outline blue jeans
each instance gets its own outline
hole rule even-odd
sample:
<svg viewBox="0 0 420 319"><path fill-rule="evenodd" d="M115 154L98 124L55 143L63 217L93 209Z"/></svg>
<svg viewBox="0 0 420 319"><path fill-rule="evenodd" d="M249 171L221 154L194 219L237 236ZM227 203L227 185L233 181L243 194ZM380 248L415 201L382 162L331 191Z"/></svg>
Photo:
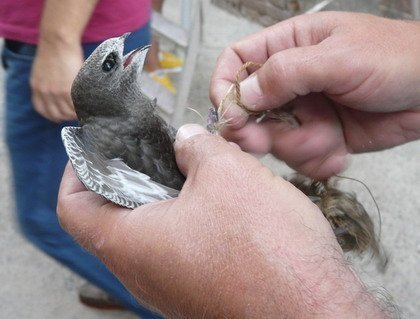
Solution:
<svg viewBox="0 0 420 319"><path fill-rule="evenodd" d="M29 85L29 78L35 52L36 46L23 44L17 52L5 47L2 53L2 58L6 73L5 89L6 97L6 141L9 151L13 173L17 216L20 227L25 237L37 247L95 285L101 288L119 301L130 310L145 318L159 318L161 317L140 306L113 274L95 257L83 249L66 233L61 229L56 216L57 195L62 174L68 159L61 141L60 133L63 126L78 124L69 122L57 124L49 121L35 112L31 100L31 91ZM133 33L127 40L125 47L126 51L130 51L135 48L150 43L150 35L149 24ZM84 53L86 57L94 50L99 43L84 45Z"/></svg>

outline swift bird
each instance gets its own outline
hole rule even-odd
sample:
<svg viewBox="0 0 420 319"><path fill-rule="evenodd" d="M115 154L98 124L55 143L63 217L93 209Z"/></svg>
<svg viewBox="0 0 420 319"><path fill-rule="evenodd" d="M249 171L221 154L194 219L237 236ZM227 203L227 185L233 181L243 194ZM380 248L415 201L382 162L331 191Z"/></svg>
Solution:
<svg viewBox="0 0 420 319"><path fill-rule="evenodd" d="M84 63L73 83L71 93L77 116L82 127L65 127L62 131L62 138L68 155L78 177L87 188L115 203L130 208L134 208L142 204L177 196L185 180L176 163L173 146L176 130L165 122L156 112L156 100L149 99L140 91L139 80L148 50L150 46L136 49L123 56L124 42L129 33L119 37L109 39L100 44Z"/></svg>

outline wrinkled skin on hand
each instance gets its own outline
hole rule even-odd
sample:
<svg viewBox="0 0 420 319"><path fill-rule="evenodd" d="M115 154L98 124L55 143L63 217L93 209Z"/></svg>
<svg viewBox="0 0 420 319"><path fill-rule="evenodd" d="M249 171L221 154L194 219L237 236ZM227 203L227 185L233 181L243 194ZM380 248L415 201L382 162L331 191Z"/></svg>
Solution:
<svg viewBox="0 0 420 319"><path fill-rule="evenodd" d="M363 14L336 12L326 12L295 17L277 24L228 47L219 57L212 79L210 94L213 104L218 105L235 79L235 74L244 62L251 61L264 65L241 83L241 101L252 111L267 110L287 105L292 107L294 115L300 123L300 127L292 128L283 123L268 121L258 124L238 107L232 107L225 113L225 119L230 119L230 124L224 128L223 134L227 139L238 143L243 150L258 153L271 153L301 173L316 179L325 179L341 171L345 167L347 154L384 149L420 138L420 63L418 57L420 53L420 24L416 22L391 20Z"/></svg>
<svg viewBox="0 0 420 319"><path fill-rule="evenodd" d="M306 196L280 177L274 175L255 158L217 136L209 134L202 127L188 126L180 130L175 144L177 163L187 179L178 198L145 205L132 210L119 207L86 190L78 180L70 166L66 169L60 190L58 211L62 226L83 245L98 256L119 278L140 301L172 318L258 317L273 318L292 317L309 318L335 316L338 307L357 301L359 310L372 301L343 260L342 252L328 223L319 210ZM351 306L339 312L354 311ZM379 310L374 305L373 315Z"/></svg>

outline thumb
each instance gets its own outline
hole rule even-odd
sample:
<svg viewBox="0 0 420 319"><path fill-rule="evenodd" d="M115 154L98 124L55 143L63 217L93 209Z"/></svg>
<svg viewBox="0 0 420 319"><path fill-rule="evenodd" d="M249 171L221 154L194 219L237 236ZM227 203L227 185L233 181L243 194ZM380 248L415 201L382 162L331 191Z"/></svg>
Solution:
<svg viewBox="0 0 420 319"><path fill-rule="evenodd" d="M176 137L175 146L176 158L178 166L182 173L186 176L197 169L199 165L203 163L206 159L211 158L216 155L228 155L233 149L237 149L237 146L233 146L221 137L209 133L206 129L199 125L195 124L186 124L179 129Z"/></svg>
<svg viewBox="0 0 420 319"><path fill-rule="evenodd" d="M251 111L260 111L275 108L285 104L298 96L304 96L311 92L322 92L332 84L335 80L334 78L337 73L337 69L328 53L321 45L312 45L314 46L292 48L281 51L273 55L266 61L262 67L240 83L241 102Z"/></svg>

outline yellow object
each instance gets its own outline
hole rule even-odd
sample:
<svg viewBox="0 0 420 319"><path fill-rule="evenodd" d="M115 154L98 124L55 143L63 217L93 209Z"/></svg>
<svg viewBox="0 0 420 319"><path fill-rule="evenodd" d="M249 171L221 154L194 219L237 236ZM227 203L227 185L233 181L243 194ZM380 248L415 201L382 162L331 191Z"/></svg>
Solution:
<svg viewBox="0 0 420 319"><path fill-rule="evenodd" d="M169 91L174 94L176 94L177 91L172 81L166 73L162 70L156 70L158 71L151 72L150 75L153 80L158 83L164 87Z"/></svg>
<svg viewBox="0 0 420 319"><path fill-rule="evenodd" d="M165 51L159 53L160 63L161 67L165 69L176 69L181 68L183 64L183 60L174 54L170 52Z"/></svg>

